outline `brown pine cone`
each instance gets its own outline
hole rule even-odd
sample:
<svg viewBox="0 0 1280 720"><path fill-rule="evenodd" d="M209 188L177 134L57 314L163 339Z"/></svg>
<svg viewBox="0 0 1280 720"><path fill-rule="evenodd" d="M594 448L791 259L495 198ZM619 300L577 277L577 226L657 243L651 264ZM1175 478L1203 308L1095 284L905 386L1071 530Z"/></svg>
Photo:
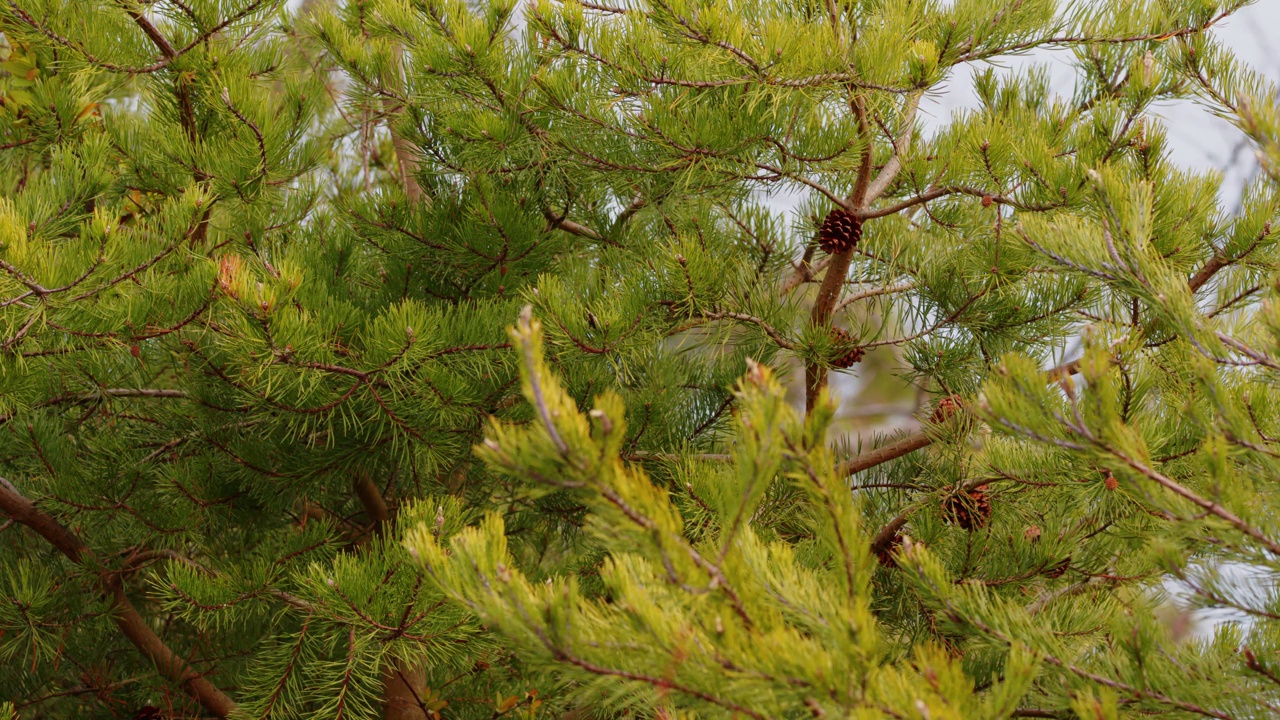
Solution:
<svg viewBox="0 0 1280 720"><path fill-rule="evenodd" d="M875 556L881 565L887 568L897 567L894 559L893 555L902 544L903 538L900 532L895 532L888 543L883 547L874 551Z"/></svg>
<svg viewBox="0 0 1280 720"><path fill-rule="evenodd" d="M860 239L862 228L862 223L855 215L837 207L829 213L824 220L819 230L819 243L821 248L829 254L834 254L847 251L855 247Z"/></svg>
<svg viewBox="0 0 1280 720"><path fill-rule="evenodd" d="M992 514L992 509L986 485L982 485L965 492L954 494L946 498L942 504L943 515L946 520L968 531L972 531L986 526Z"/></svg>
<svg viewBox="0 0 1280 720"><path fill-rule="evenodd" d="M962 398L958 395L953 394L942 398L938 401L931 416L930 421L935 424L940 424L945 422L954 416L964 407Z"/></svg>
<svg viewBox="0 0 1280 720"><path fill-rule="evenodd" d="M840 328L831 328L831 335L832 341L838 354L832 361L832 365L837 368L846 369L861 361L866 351L857 345L857 341L846 331Z"/></svg>

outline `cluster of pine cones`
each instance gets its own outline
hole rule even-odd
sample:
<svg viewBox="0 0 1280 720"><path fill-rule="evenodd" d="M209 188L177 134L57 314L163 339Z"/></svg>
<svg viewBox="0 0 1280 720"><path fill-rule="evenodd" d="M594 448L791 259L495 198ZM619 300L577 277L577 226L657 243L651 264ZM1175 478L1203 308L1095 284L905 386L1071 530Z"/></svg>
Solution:
<svg viewBox="0 0 1280 720"><path fill-rule="evenodd" d="M960 396L953 394L942 398L937 402L931 415L930 421L934 424L940 424L945 422L951 418L963 408L963 402Z"/></svg>
<svg viewBox="0 0 1280 720"><path fill-rule="evenodd" d="M857 340L846 331L834 326L831 330L832 342L839 355L832 361L832 365L837 368L846 369L861 361L866 351L857 344Z"/></svg>
<svg viewBox="0 0 1280 720"><path fill-rule="evenodd" d="M862 221L855 215L839 207L828 213L819 229L818 237L820 246L828 255L849 251L857 245L861 237ZM846 369L861 361L866 352L847 331L834 327L831 332L833 344L841 354L832 361L833 367Z"/></svg>

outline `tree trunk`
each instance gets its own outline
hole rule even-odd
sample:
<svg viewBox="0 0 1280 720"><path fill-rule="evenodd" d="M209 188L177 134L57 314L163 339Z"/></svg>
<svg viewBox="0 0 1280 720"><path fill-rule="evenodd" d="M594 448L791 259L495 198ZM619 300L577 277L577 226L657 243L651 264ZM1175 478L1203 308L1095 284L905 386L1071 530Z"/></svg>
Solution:
<svg viewBox="0 0 1280 720"><path fill-rule="evenodd" d="M393 661L386 665L383 672L384 691L383 695L384 699L383 720L424 720L429 717L425 705L422 700L426 690L425 673L421 667L409 665L399 661Z"/></svg>

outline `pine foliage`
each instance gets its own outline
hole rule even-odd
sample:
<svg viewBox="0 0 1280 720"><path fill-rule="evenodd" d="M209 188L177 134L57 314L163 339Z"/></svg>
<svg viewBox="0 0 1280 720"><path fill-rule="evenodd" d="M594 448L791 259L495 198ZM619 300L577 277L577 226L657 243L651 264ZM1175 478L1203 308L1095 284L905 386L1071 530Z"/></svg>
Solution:
<svg viewBox="0 0 1280 720"><path fill-rule="evenodd" d="M462 718L533 717L1262 718L1280 710L1280 521L1276 506L1280 321L1275 300L1280 129L1276 89L1235 59L1212 33L1244 0L917 2L782 0L534 0L310 0L8 0L0 18L0 513L0 717ZM1181 170L1155 109L1168 100L1195 100L1230 121L1257 151L1262 171L1235 211L1220 202L1221 177ZM853 443L834 440L843 410L826 387L834 371L920 394L916 430ZM1074 96L1053 94L1044 70L996 71L993 63L1043 47L1073 56ZM921 103L971 66L976 105L926 132ZM1190 610L1231 611L1232 622L1191 628ZM769 203L783 194L801 198L793 213Z"/></svg>
<svg viewBox="0 0 1280 720"><path fill-rule="evenodd" d="M602 394L588 413L580 413L543 362L540 324L525 317L512 339L525 358L524 391L539 417L531 427L509 428L495 423L480 454L497 471L535 480L543 492L570 491L591 513L585 530L609 553L600 571L603 592L588 598L574 576L533 583L512 564L501 516L489 513L481 523L441 543L439 535L423 527L406 540L434 580L532 659L566 676L584 703L608 710L760 718L798 716L908 716L920 713L952 718L1007 718L1035 676L1037 661L1018 643L995 660L1002 679L979 698L940 644L894 648L882 638L873 608L872 581L877 565L853 497L838 472L824 437L835 408L827 399L804 419L788 404L772 371L753 362L738 392L731 466L691 460L679 473L688 478L687 495L705 512L684 519L670 493L618 456L627 433L618 396ZM779 485L794 496L808 537L790 538L756 518L768 492ZM703 525L695 541L686 530L693 521ZM904 547L903 562L917 558Z"/></svg>

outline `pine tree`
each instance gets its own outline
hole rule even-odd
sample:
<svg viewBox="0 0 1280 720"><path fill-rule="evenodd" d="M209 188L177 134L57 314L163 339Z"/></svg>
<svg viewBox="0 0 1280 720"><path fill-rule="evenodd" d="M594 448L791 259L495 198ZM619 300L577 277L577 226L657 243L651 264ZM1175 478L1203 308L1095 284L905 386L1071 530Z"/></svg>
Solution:
<svg viewBox="0 0 1280 720"><path fill-rule="evenodd" d="M1245 1L1167 0L1118 4L1011 2L564 2L355 0L290 7L266 0L14 0L1 5L0 174L0 509L7 517L0 560L0 694L19 716L188 717L956 717L1267 717L1280 705L1275 474L1277 331L1273 301L1280 125L1274 90L1236 62L1210 32ZM1216 199L1220 178L1179 171L1152 107L1192 97L1232 120L1257 147L1266 172L1233 216ZM918 430L857 445L830 440L838 407L826 387L831 371L876 373L877 381L927 393ZM928 134L918 121L922 99L967 66L1043 47L1070 49L1078 72L1075 97L1054 96L1042 71L976 74L978 106ZM1250 620L1194 637L1164 598L1174 580L1202 607L1233 609ZM775 190L805 196L795 214L770 209ZM782 383L795 369L804 399L789 402ZM1235 566L1261 578L1250 588L1223 571Z"/></svg>
<svg viewBox="0 0 1280 720"><path fill-rule="evenodd" d="M466 189L424 208L416 181L407 185L381 119L390 110L343 91L323 50L280 2L55 2L13 3L0 11L5 44L3 214L3 477L0 506L10 519L4 542L0 696L14 699L19 716L184 717L435 717L444 706L443 687L471 701L454 711L487 718L495 705L538 703L506 654L466 615L424 584L396 539L403 524L458 517L460 499L485 491L468 483L468 456L485 417L510 412L514 366L502 355L504 325L519 307L498 286L518 288L547 264L553 244L526 230L510 247L506 266L479 257L502 244L497 231L480 241L469 234L482 190Z"/></svg>

